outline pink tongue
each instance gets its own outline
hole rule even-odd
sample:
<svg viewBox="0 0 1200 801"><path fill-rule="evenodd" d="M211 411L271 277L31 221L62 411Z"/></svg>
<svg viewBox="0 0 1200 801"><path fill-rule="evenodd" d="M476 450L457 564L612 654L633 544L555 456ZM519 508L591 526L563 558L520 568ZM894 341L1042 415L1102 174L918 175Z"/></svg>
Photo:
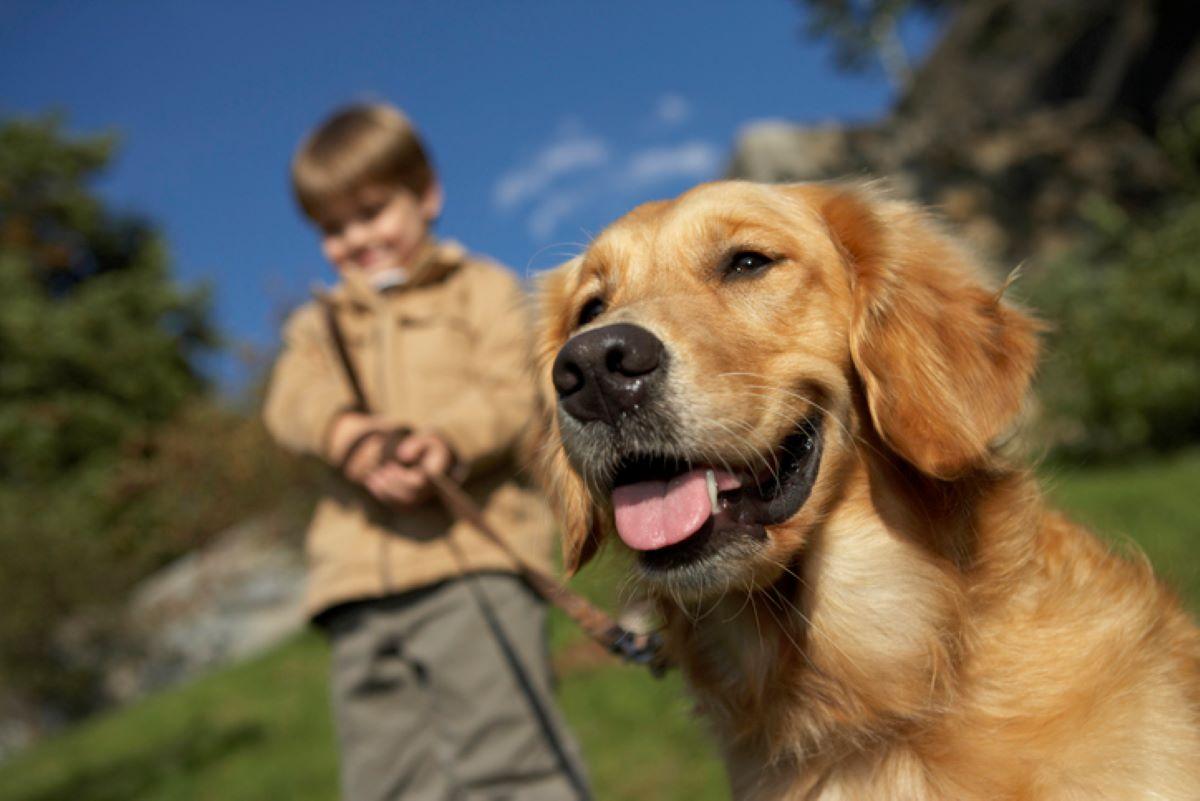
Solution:
<svg viewBox="0 0 1200 801"><path fill-rule="evenodd" d="M648 481L618 487L613 490L612 497L618 534L624 543L633 549L645 551L663 548L684 540L697 531L712 513L704 469L694 469L668 481ZM719 489L728 489L731 482L736 487L736 479L717 472Z"/></svg>

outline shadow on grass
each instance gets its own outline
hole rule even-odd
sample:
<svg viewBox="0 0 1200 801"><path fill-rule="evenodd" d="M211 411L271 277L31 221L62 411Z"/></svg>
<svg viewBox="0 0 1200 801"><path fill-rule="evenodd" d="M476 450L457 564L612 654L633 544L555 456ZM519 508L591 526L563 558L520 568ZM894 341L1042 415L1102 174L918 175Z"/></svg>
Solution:
<svg viewBox="0 0 1200 801"><path fill-rule="evenodd" d="M199 774L204 767L219 762L233 752L261 742L265 737L264 727L256 723L243 723L221 726L198 720L174 737L145 743L143 748L136 753L116 758L101 765L83 767L67 775L60 781L28 797L28 801L56 801L67 798L77 801L110 801L143 797L151 790L175 777Z"/></svg>

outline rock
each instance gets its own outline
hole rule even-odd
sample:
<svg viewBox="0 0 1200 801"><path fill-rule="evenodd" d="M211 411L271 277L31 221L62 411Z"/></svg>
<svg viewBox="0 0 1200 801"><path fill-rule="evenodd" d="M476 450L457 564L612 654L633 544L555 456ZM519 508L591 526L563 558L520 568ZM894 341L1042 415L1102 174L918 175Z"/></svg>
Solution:
<svg viewBox="0 0 1200 801"><path fill-rule="evenodd" d="M242 523L217 538L211 545L180 559L148 578L135 590L127 610L128 633L135 647L107 672L106 689L114 701L123 702L204 671L262 652L301 628L306 623L303 604L304 570L303 556L289 525L274 517L262 517Z"/></svg>
<svg viewBox="0 0 1200 801"><path fill-rule="evenodd" d="M805 128L781 121L763 121L745 127L738 137L738 144L729 171L731 175L754 180L779 182L819 180L841 172L848 172L847 167L853 163L850 144L851 132L835 124Z"/></svg>
<svg viewBox="0 0 1200 801"><path fill-rule="evenodd" d="M211 544L173 562L140 583L132 593L121 621L99 613L81 614L55 627L56 654L65 664L85 666L90 677L99 667L100 681L92 687L87 712L127 702L219 666L258 654L285 639L305 624L303 597L305 574L298 525L293 515L276 514L248 520L217 536ZM49 702L35 703L0 690L0 763L44 736L76 721L80 714Z"/></svg>

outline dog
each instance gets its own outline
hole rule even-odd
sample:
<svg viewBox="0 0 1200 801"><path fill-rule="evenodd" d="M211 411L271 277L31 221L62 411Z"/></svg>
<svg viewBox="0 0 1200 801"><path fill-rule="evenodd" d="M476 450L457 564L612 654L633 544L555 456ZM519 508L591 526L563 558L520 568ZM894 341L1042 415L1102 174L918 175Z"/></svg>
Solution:
<svg viewBox="0 0 1200 801"><path fill-rule="evenodd" d="M536 466L562 524L567 570L577 571L604 542L617 542L633 555L634 582L661 605L666 646L718 740L736 799L1200 799L1200 633L1144 561L1117 556L1091 534L1045 505L1033 475L1013 456L1011 441L1037 363L1040 324L1005 299L968 252L921 209L867 184L765 185L720 181L635 209L602 232L581 255L541 279L535 361L546 411Z"/></svg>

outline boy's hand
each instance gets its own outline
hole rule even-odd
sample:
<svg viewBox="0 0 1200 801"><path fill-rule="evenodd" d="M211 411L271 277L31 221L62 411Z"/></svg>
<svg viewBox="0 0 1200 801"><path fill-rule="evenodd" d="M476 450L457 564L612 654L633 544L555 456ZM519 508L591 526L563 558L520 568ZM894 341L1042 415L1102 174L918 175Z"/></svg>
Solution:
<svg viewBox="0 0 1200 801"><path fill-rule="evenodd" d="M448 444L438 435L430 432L417 432L401 440L396 446L393 454L383 454L384 461L367 476L363 483L376 498L383 502L399 506L411 506L422 502L428 498L431 490L429 475L446 475L454 464L454 456Z"/></svg>
<svg viewBox="0 0 1200 801"><path fill-rule="evenodd" d="M329 435L330 451L341 465L342 471L347 478L358 483L363 483L380 462L382 449L386 436L379 428L379 422L373 416L354 412L347 412L338 417L333 424Z"/></svg>

